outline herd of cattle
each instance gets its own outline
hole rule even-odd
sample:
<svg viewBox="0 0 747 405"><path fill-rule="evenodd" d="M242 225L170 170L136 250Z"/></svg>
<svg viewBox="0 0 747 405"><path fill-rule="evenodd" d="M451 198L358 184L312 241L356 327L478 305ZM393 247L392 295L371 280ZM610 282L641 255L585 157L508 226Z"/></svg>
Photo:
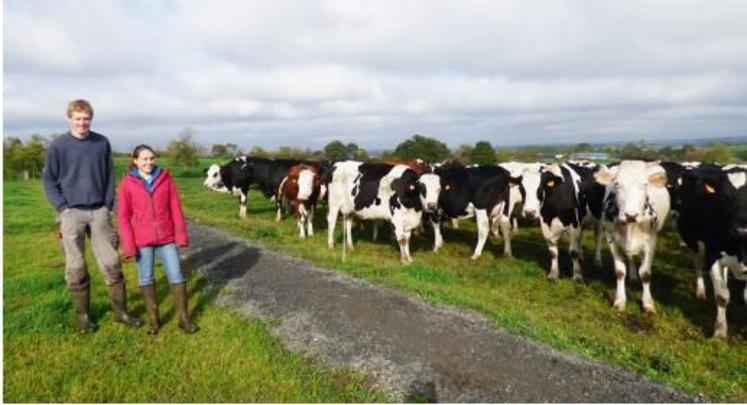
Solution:
<svg viewBox="0 0 747 405"><path fill-rule="evenodd" d="M670 220L689 249L694 252L697 279L696 296L705 299L704 270L711 273L717 309L715 337L727 337L726 308L730 298L727 281L730 270L733 278L747 279L747 166L687 163L627 161L608 166L578 160L552 164L511 162L498 165L466 166L456 162L428 165L419 160L387 163L367 163L352 161L329 163L239 156L223 166L215 165L206 170L205 186L218 191L231 193L239 197L239 217L245 217L249 187L255 185L276 204L278 222L287 205L297 217L300 238L313 235L313 215L318 202L327 201L328 247L334 247L334 231L338 215L342 214L343 246L353 250L352 221L376 220L391 223L403 263L412 263L409 245L412 234L426 222L433 226L433 251L443 246L442 222L476 217L477 241L471 259L479 258L489 234L503 235L505 256L511 256L511 232L517 225L516 216L538 220L550 257L549 279L558 279L559 238L568 233L574 280L582 280L581 239L584 225L595 229L595 265L601 265L600 245L604 235L612 254L617 284L614 307L622 311L626 306L625 278L639 279L642 285L642 304L646 313L656 314L650 287L652 266L658 234Z"/></svg>

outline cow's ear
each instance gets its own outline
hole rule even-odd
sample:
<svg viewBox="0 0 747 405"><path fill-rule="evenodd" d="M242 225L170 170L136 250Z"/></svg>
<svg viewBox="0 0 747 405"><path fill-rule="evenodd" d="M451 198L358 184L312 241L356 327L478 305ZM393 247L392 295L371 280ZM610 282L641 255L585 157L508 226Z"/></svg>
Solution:
<svg viewBox="0 0 747 405"><path fill-rule="evenodd" d="M650 174L648 180L648 184L651 186L659 188L667 186L666 185L667 181L667 177L665 172L661 171L657 171L657 172Z"/></svg>
<svg viewBox="0 0 747 405"><path fill-rule="evenodd" d="M601 184L606 185L612 182L615 177L617 170L618 166L615 166L611 168L603 168L596 172L594 175L596 181Z"/></svg>
<svg viewBox="0 0 747 405"><path fill-rule="evenodd" d="M203 169L203 174L206 175L209 169L210 168L207 168Z"/></svg>

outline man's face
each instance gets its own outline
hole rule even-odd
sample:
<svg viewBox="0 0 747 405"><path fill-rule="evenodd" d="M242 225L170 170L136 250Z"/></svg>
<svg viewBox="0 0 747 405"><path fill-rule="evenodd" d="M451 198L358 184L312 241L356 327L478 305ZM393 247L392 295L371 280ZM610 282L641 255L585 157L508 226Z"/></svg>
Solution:
<svg viewBox="0 0 747 405"><path fill-rule="evenodd" d="M86 135L89 131L92 119L91 115L87 112L77 111L73 111L69 119L70 123L70 128L73 133L79 135Z"/></svg>

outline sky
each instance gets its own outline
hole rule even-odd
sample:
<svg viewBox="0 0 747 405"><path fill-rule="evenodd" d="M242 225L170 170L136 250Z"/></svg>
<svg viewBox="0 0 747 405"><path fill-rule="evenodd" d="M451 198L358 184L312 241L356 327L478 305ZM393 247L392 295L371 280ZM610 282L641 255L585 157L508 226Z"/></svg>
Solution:
<svg viewBox="0 0 747 405"><path fill-rule="evenodd" d="M116 150L125 151L142 142L161 148L189 127L199 144L236 143L242 148L291 146L318 149L335 139L373 149L392 148L415 133L437 138L452 147L485 139L497 146L540 144L733 137L747 135L747 1L635 1L631 0L543 1L411 1L288 1L4 0L3 11L3 136L61 133L68 129L65 113L67 102L80 97L92 102L95 112L93 130L107 135Z"/></svg>

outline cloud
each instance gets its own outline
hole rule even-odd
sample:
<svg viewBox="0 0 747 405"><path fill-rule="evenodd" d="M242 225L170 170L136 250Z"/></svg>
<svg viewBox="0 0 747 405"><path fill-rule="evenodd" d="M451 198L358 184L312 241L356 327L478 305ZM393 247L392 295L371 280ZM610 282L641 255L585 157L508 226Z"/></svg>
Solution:
<svg viewBox="0 0 747 405"><path fill-rule="evenodd" d="M165 143L187 126L196 130L202 143L233 142L245 147L291 145L319 148L333 138L356 142L368 148L392 147L416 132L441 138L453 146L482 139L505 145L520 142L566 141L625 140L747 135L747 4L739 1L693 2L442 1L325 1L321 2L191 1L162 2L68 1L5 1L4 131L9 135L59 132L66 128L64 109L70 98L90 98L96 110L95 127L109 134L116 147L128 147L135 138Z"/></svg>

